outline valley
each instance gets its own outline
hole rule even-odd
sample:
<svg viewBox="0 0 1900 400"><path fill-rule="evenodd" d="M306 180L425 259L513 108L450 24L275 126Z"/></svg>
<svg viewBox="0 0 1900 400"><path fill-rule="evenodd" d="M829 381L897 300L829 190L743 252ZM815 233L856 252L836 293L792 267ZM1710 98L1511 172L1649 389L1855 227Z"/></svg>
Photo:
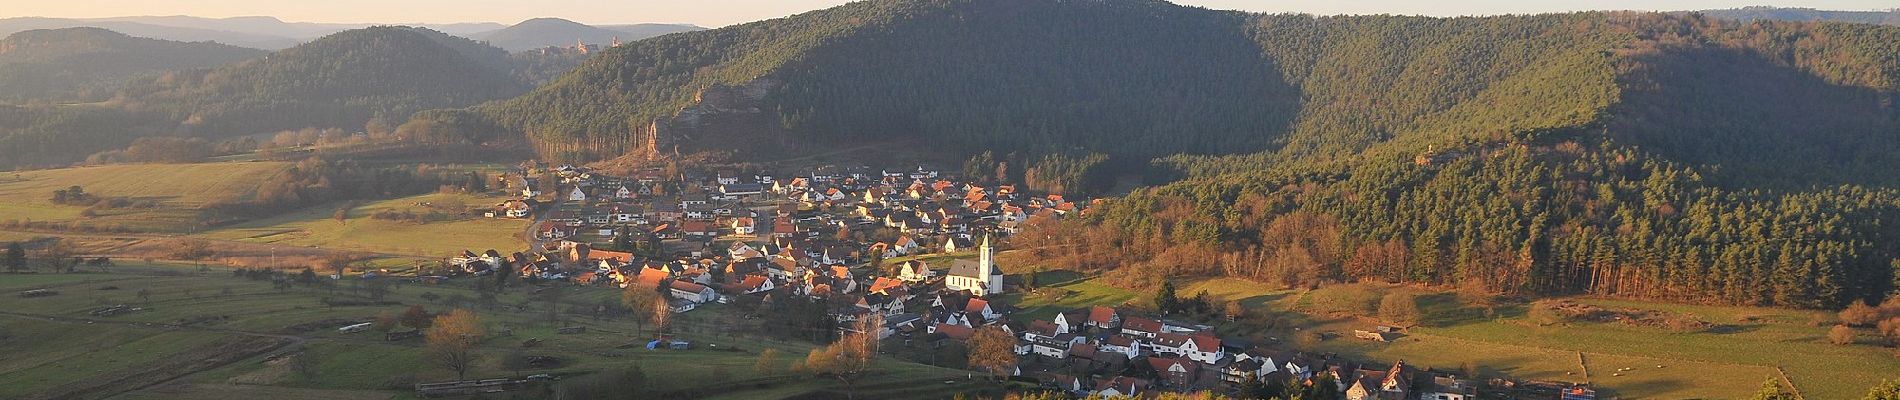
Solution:
<svg viewBox="0 0 1900 400"><path fill-rule="evenodd" d="M622 25L606 3L566 17L507 13L513 23L313 23L267 17L0 17L0 253L0 399L603 399L1228 399L1291 400L1900 399L1900 174L1900 19L1888 11L1756 7L1670 12L1600 10L1437 17L1375 12L1334 15L1206 8L1191 0L875 0L816 4L794 14L712 23L667 22L668 8Z"/></svg>

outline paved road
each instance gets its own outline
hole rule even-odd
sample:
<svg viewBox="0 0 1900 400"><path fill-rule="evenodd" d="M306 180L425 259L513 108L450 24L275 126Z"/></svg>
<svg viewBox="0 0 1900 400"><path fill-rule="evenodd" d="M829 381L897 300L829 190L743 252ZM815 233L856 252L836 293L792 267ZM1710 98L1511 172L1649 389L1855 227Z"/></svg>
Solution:
<svg viewBox="0 0 1900 400"><path fill-rule="evenodd" d="M536 230L540 225L551 217L554 212L556 212L565 201L565 197L557 195L551 205L547 210L537 214L533 220L525 227L522 236L523 240L528 243L528 249L535 251L541 250L547 241L540 238L536 235Z"/></svg>

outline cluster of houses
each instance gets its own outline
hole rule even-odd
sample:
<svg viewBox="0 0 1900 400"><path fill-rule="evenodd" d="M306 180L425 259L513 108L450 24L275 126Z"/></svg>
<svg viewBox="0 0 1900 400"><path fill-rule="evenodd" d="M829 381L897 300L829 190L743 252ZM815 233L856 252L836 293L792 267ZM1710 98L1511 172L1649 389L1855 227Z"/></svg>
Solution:
<svg viewBox="0 0 1900 400"><path fill-rule="evenodd" d="M939 178L939 173L922 168L901 172L879 171L833 172L830 167L784 178L766 174L737 174L733 173L665 175L659 171L643 171L632 177L615 177L576 167L555 167L561 181L561 193L541 194L532 178L521 178L522 199L497 205L495 215L517 218L530 218L535 196L559 196L557 200L584 205L578 210L560 208L536 229L537 240L603 243L618 235L632 235L637 239L686 240L705 243L721 238L817 239L833 231L888 228L904 235L899 239L876 243L842 243L889 257L905 255L929 247L954 251L969 247L977 232L1013 233L1033 216L1059 217L1082 210L1082 206L1059 195L1031 196L1019 193L1013 185L982 185Z"/></svg>
<svg viewBox="0 0 1900 400"><path fill-rule="evenodd" d="M1014 351L1025 360L1013 374L1036 377L1045 387L1079 396L1142 397L1165 391L1188 392L1235 390L1249 383L1317 385L1328 377L1342 398L1351 400L1386 399L1463 400L1476 398L1477 383L1454 376L1417 370L1401 361L1390 365L1362 364L1331 355L1317 355L1271 349L1240 339L1220 337L1205 325L1139 316L1117 308L1098 306L1060 312L1052 320L1010 321L1006 308L979 297L959 299L940 294L930 302L934 322L928 331L936 340L968 340L980 326L998 326L1018 338Z"/></svg>
<svg viewBox="0 0 1900 400"><path fill-rule="evenodd" d="M991 237L1011 234L1032 216L1060 217L1083 210L1060 195L1027 196L1009 185L990 186L953 182L926 168L901 171L845 171L828 167L781 179L767 174L665 174L653 169L622 178L570 165L549 169L560 183L558 193L540 193L541 183L522 172L521 199L496 205L496 216L531 219L537 197L556 196L553 202L576 205L555 208L533 232L542 247L508 255L491 250L480 254L469 252L448 261L466 274L484 275L505 267L536 281L567 281L587 285L670 287L678 312L729 296L775 293L819 297L842 295L858 297L860 308L835 310L840 321L849 321L869 312L900 316L912 290L928 286L986 296L1003 292L1002 272L994 266ZM980 249L978 260L964 260L934 268L918 260L895 266L903 272L882 278L855 271L872 259ZM600 249L616 241L661 244L644 255ZM895 237L864 242L838 232L895 232Z"/></svg>
<svg viewBox="0 0 1900 400"><path fill-rule="evenodd" d="M588 205L577 212L556 211L536 230L546 247L509 255L469 252L449 261L464 272L479 275L507 268L529 279L623 288L650 288L669 294L669 305L676 313L742 296L805 296L835 300L829 313L843 330L870 316L883 320L878 338L925 339L938 345L967 340L981 327L996 325L1018 339L1014 349L1025 362L1014 373L1038 378L1046 387L1082 396L1133 397L1168 391L1228 391L1252 382L1317 384L1327 377L1348 400L1385 399L1465 400L1476 397L1477 385L1456 376L1420 371L1404 363L1362 364L1338 357L1278 350L1219 335L1206 325L1142 316L1111 307L1090 307L1058 313L1051 320L1015 321L999 296L1009 291L995 257L994 239L1014 233L1033 216L1057 218L1086 210L1058 195L1029 196L1009 187L952 182L922 168L913 171L839 172L823 169L782 179L762 174L665 177L655 171L628 178L612 177L579 168L561 167L562 200ZM636 236L638 241L671 241L691 250L651 256L595 248L619 236ZM977 257L934 266L919 260L898 262L881 272L860 268L872 259L972 250ZM891 229L899 234L894 240L858 242L836 232L857 229ZM511 217L529 217L531 205L508 204L500 211ZM524 182L524 199L538 196L535 182Z"/></svg>
<svg viewBox="0 0 1900 400"><path fill-rule="evenodd" d="M979 239L977 261L964 260L942 272L919 260L897 264L894 276L861 276L853 266L854 259L833 253L831 248L799 248L800 241L778 238L762 246L736 241L718 254L660 260L623 252L594 249L588 244L563 241L555 251L520 252L505 256L492 249L483 253L465 252L448 263L462 273L479 276L506 270L536 282L571 282L575 284L621 288L648 288L669 294L669 307L675 312L688 312L705 303L729 301L733 296L805 296L822 299L843 296L846 305L828 312L842 326L874 314L888 321L880 339L899 329L914 331L924 319L919 314L906 312L919 297L913 294L931 291L949 294L938 296L933 306L943 308L955 297L958 311L969 309L971 313L931 312L942 319L936 321L969 327L1000 321L1001 314L986 306L982 296L1004 293L1004 273L994 265L995 250L988 235Z"/></svg>

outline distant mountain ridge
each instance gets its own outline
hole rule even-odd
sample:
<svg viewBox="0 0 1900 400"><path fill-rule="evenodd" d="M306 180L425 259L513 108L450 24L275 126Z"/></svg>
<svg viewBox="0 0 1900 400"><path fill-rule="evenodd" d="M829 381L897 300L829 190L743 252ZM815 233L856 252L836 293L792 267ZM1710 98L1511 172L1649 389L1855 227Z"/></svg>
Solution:
<svg viewBox="0 0 1900 400"><path fill-rule="evenodd" d="M960 0L872 0L777 19L655 38L611 49L527 95L482 107L497 123L524 133L546 157L584 159L756 146L771 154L871 140L925 140L948 149L976 152L1099 152L1130 162L1175 154L1246 154L1266 160L1408 159L1421 153L1512 138L1602 131L1621 142L1731 172L1745 182L1898 183L1900 178L1840 172L1900 166L1900 110L1893 105L1900 92L1900 28L1870 25L1762 21L1745 23L1685 15L1589 13L1463 18L1261 15L1179 6L1160 1ZM1744 93L1708 98L1742 87L1802 100L1799 104L1749 101ZM1689 74L1697 65L1720 69ZM1730 47L1754 42L1760 49Z"/></svg>
<svg viewBox="0 0 1900 400"><path fill-rule="evenodd" d="M578 43L595 44L604 47L617 40L623 43L671 33L703 30L704 28L691 25L667 24L641 24L592 26L558 18L535 18L494 31L471 34L469 37L485 41L491 45L511 51L522 51L551 46L572 46Z"/></svg>
<svg viewBox="0 0 1900 400"><path fill-rule="evenodd" d="M1792 8L1761 6L1732 9L1704 10L1696 12L1711 17L1744 21L1763 20L1796 21L1826 21L1860 23L1900 26L1900 8L1887 11L1849 11L1821 10L1810 8Z"/></svg>
<svg viewBox="0 0 1900 400"><path fill-rule="evenodd" d="M84 27L103 28L133 36L188 42L212 41L235 46L269 50L285 49L323 36L347 30L379 26L414 26L472 39L495 41L500 48L517 51L553 45L572 45L576 40L604 44L616 36L625 42L670 33L705 29L696 26L677 24L626 24L590 26L556 18L536 18L512 26L491 22L451 23L333 23L287 22L274 17L262 16L217 18L186 16L129 16L125 17L89 18L17 17L0 19L0 36L27 30Z"/></svg>
<svg viewBox="0 0 1900 400"><path fill-rule="evenodd" d="M79 27L97 27L139 37L189 42L211 41L236 46L272 50L291 47L303 41L292 37L237 32L225 30L215 30L199 28L161 25L140 22L124 21L93 21L59 18L22 17L16 18L0 19L0 34L8 35L22 31L41 29L55 29Z"/></svg>
<svg viewBox="0 0 1900 400"><path fill-rule="evenodd" d="M354 132L379 117L393 126L419 110L460 108L518 95L531 87L513 75L514 62L505 51L475 41L423 28L383 26L344 31L264 56L207 68L190 68L145 75L121 86L106 102L70 105L30 104L19 106L0 105L0 166L54 165L76 161L96 152L122 147L138 138L153 136L193 136L216 140L244 135L305 128L341 128ZM76 28L63 31L34 32L23 36L34 38L55 34L112 37L122 40L176 43L126 37L95 28ZM262 54L257 50L239 49L250 54Z"/></svg>
<svg viewBox="0 0 1900 400"><path fill-rule="evenodd" d="M207 42L182 42L134 37L100 28L82 27L18 32L0 41L0 89L0 100L17 101L32 99L75 100L101 100L131 78L179 69L210 67L263 56L265 51Z"/></svg>
<svg viewBox="0 0 1900 400"><path fill-rule="evenodd" d="M169 112L173 120L185 122L181 130L207 136L226 136L307 127L354 127L380 114L399 119L423 109L464 107L519 94L529 87L510 76L510 60L504 51L470 40L423 28L401 27L374 27L341 32L256 60L210 69L180 71L129 85L121 94L124 101L141 103L150 108Z"/></svg>

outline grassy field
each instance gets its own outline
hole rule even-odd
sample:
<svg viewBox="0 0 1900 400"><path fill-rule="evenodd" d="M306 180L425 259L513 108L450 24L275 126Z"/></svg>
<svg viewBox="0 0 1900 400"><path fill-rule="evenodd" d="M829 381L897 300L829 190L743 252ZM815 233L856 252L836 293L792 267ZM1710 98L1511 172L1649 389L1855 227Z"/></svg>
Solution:
<svg viewBox="0 0 1900 400"><path fill-rule="evenodd" d="M1900 360L1887 349L1868 345L1837 346L1825 342L1827 326L1811 326L1809 312L1772 309L1654 304L1616 300L1585 299L1581 301L1607 307L1650 309L1692 314L1710 322L1731 326L1725 333L1676 333L1657 328L1611 323L1573 323L1552 327L1539 327L1524 320L1521 315L1505 315L1493 320L1422 329L1426 333L1460 337L1480 341L1582 351L1597 354L1639 355L1659 359L1760 366L1757 372L1742 373L1734 369L1677 369L1679 382L1669 384L1654 381L1644 388L1699 387L1687 385L1702 375L1713 374L1754 377L1755 382L1772 375L1772 366L1780 366L1807 398L1857 398L1878 381L1900 375ZM1677 362L1614 363L1618 368L1677 364ZM1620 381L1607 376L1594 367L1592 377L1608 382Z"/></svg>
<svg viewBox="0 0 1900 400"><path fill-rule="evenodd" d="M1659 328L1612 323L1574 322L1556 326L1541 326L1525 321L1523 305L1496 304L1489 311L1460 303L1455 295L1413 288L1372 285L1337 285L1314 290L1276 290L1238 279L1199 279L1176 282L1177 292L1186 297L1204 291L1217 301L1238 301L1257 313L1292 322L1266 331L1233 332L1288 338L1292 327L1344 336L1322 341L1307 351L1334 352L1367 362L1386 363L1397 361L1438 370L1460 371L1474 366L1481 375L1572 382L1588 382L1624 398L1743 398L1753 394L1762 381L1776 377L1780 366L1808 399L1857 399L1873 384L1900 374L1900 360L1884 348L1871 345L1836 346L1825 342L1826 326L1811 326L1811 311L1737 307L1716 307L1583 298L1573 300L1603 307L1654 310L1693 315L1702 320L1733 327L1722 332L1678 333ZM1068 282L1046 285L1036 293L1012 295L1011 300L1026 311L1025 319L1048 319L1060 311L1092 305L1147 304L1149 294L1106 285L1063 271L1049 271L1038 277L1038 282ZM1425 314L1423 323L1395 342L1381 343L1352 339L1349 332L1378 323L1355 315L1375 315L1380 298L1395 291L1416 295Z"/></svg>
<svg viewBox="0 0 1900 400"><path fill-rule="evenodd" d="M448 301L478 297L465 281L436 285L400 284L385 300L400 304L329 307L319 300L361 298L356 285L278 288L267 282L233 277L229 270L127 263L109 273L0 275L0 289L49 288L61 294L36 298L0 297L0 376L0 398L58 397L70 382L146 378L153 384L114 389L131 391L115 398L296 399L338 398L349 399L413 398L412 383L454 379L452 372L423 363L418 341L384 342L377 333L339 333L336 327L416 304L434 311L449 309ZM546 303L530 299L529 288L516 287L497 296L497 309L477 309L491 333L476 351L482 356L469 378L515 376L499 364L504 355L517 352L556 357L559 367L521 371L571 376L636 366L648 376L647 390L688 398L774 399L842 397L839 383L790 371L789 366L815 346L807 342L772 339L754 330L719 329L738 320L730 306L711 304L678 316L676 335L694 341L693 351L656 351L622 347L648 336L629 321L592 318L582 313L598 301L618 299L617 289L569 287L557 321L549 321ZM994 390L992 384L969 379L966 371L883 359L876 371L858 383L860 398L947 398L958 392ZM262 338L300 342L280 349L290 356L271 358L269 352L181 373L164 367L223 343ZM754 373L758 353L770 347L783 353L774 372ZM114 303L141 306L141 311L107 317L90 316L88 312ZM556 327L587 326L587 334L557 335ZM526 348L520 344L531 337L543 340L539 346ZM294 367L297 357L308 357L310 369Z"/></svg>
<svg viewBox="0 0 1900 400"><path fill-rule="evenodd" d="M526 245L519 237L527 223L521 220L483 218L479 216L457 215L452 220L423 223L375 219L371 216L380 211L427 213L438 208L423 205L463 204L470 207L485 206L500 202L503 198L453 194L428 194L361 204L351 209L346 220L341 223L334 219L334 212L344 204L329 204L275 217L248 222L202 234L203 237L241 241L412 255L426 257L445 257L466 250L480 251L490 249L508 252L520 250Z"/></svg>
<svg viewBox="0 0 1900 400"><path fill-rule="evenodd" d="M177 232L189 230L202 212L198 207L208 203L251 198L262 181L287 171L289 164L278 162L247 162L243 163L113 165L17 172L0 177L0 200L9 206L0 208L0 221L84 222L92 226L115 227L141 231ZM118 197L157 201L158 207L105 210L90 218L82 216L83 206L54 204L51 200L54 191L80 185L87 193L103 197Z"/></svg>

